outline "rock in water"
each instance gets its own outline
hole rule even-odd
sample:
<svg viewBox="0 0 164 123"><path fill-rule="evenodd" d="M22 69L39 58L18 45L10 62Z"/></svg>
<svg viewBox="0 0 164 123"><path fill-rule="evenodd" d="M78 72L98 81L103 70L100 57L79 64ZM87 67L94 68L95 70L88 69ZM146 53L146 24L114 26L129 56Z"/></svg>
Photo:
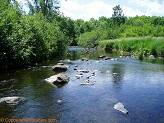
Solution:
<svg viewBox="0 0 164 123"><path fill-rule="evenodd" d="M77 70L77 72L88 73L89 73L89 71L85 69L83 70L79 69L81 70Z"/></svg>
<svg viewBox="0 0 164 123"><path fill-rule="evenodd" d="M125 108L123 104L119 102L120 103L118 103L114 105L114 109L115 109L123 113L128 114L128 112Z"/></svg>
<svg viewBox="0 0 164 123"><path fill-rule="evenodd" d="M62 103L62 100L58 99L60 100L57 100L57 103Z"/></svg>
<svg viewBox="0 0 164 123"><path fill-rule="evenodd" d="M52 67L52 70L55 72L63 72L67 71L68 67L63 65L54 65L56 66Z"/></svg>
<svg viewBox="0 0 164 123"><path fill-rule="evenodd" d="M98 57L102 59L106 57L105 55L101 55L101 56Z"/></svg>
<svg viewBox="0 0 164 123"><path fill-rule="evenodd" d="M62 62L58 63L56 64L58 65L64 65L64 63L60 63Z"/></svg>
<svg viewBox="0 0 164 123"><path fill-rule="evenodd" d="M80 85L94 85L94 83L80 83Z"/></svg>
<svg viewBox="0 0 164 123"><path fill-rule="evenodd" d="M67 75L63 74L56 74L58 75L54 75L49 78L48 78L44 80L51 84L59 85L60 84L64 84L69 82L69 77Z"/></svg>
<svg viewBox="0 0 164 123"><path fill-rule="evenodd" d="M6 97L0 98L0 105L6 106L9 105L9 106L12 105L17 105L22 101L25 99L23 97L19 97L15 96L13 97Z"/></svg>
<svg viewBox="0 0 164 123"><path fill-rule="evenodd" d="M85 58L80 59L83 61L89 61L87 60L89 59Z"/></svg>
<svg viewBox="0 0 164 123"><path fill-rule="evenodd" d="M76 78L79 79L83 77L83 75L76 75Z"/></svg>
<svg viewBox="0 0 164 123"><path fill-rule="evenodd" d="M149 58L150 59L155 59L154 55L150 55Z"/></svg>

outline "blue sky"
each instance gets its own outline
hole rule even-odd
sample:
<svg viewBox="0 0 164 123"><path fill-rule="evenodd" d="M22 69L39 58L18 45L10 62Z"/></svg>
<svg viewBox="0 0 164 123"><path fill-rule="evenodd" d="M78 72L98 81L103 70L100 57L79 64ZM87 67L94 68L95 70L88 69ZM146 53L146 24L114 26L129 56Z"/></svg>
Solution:
<svg viewBox="0 0 164 123"><path fill-rule="evenodd" d="M137 15L156 16L164 16L164 0L70 0L64 1L66 0L61 0L61 6L60 10L67 16L72 18L75 19L81 18L85 20L88 20L93 17L93 18L97 19L101 16L111 17L113 12L112 8L116 5L118 5L118 4L122 7L124 15L128 16L133 17Z"/></svg>
<svg viewBox="0 0 164 123"><path fill-rule="evenodd" d="M97 19L102 16L111 17L113 12L112 8L117 5L119 5L122 7L124 15L129 17L133 17L137 15L140 16L140 15L153 16L164 16L164 0L60 0L60 11L64 13L65 16L70 17L75 20L80 18L84 20L90 20L88 19L93 18ZM23 4L24 4L24 0L17 0L19 1Z"/></svg>

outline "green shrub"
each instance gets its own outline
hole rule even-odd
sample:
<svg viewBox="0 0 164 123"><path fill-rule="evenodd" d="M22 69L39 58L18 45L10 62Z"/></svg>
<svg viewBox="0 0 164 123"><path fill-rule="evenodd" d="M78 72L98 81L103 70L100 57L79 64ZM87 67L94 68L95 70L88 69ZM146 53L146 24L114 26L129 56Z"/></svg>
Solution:
<svg viewBox="0 0 164 123"><path fill-rule="evenodd" d="M162 37L154 38L156 37L143 37L141 38L126 38L111 40L100 41L99 44L100 48L102 46L107 48L109 47L113 47L111 48L116 49L120 51L130 52L134 52L137 53L140 58L141 58L142 55L149 55L151 54L155 56L159 56L163 57L164 51L164 38Z"/></svg>
<svg viewBox="0 0 164 123"><path fill-rule="evenodd" d="M92 48L92 47L96 47L98 44L98 42L100 35L99 31L95 30L94 31L83 33L85 34L80 35L78 43L78 45L85 47Z"/></svg>

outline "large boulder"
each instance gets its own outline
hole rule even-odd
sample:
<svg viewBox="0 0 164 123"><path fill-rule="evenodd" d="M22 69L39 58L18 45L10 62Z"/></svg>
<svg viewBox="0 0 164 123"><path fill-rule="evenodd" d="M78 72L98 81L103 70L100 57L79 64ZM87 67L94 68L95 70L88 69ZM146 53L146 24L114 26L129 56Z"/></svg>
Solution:
<svg viewBox="0 0 164 123"><path fill-rule="evenodd" d="M61 71L62 72L67 71L68 67L63 65L56 65L52 67L52 70L55 72L60 72Z"/></svg>
<svg viewBox="0 0 164 123"><path fill-rule="evenodd" d="M0 98L0 105L6 106L10 105L8 106L13 105L17 105L25 99L23 97L19 97L15 96L13 97L6 97Z"/></svg>
<svg viewBox="0 0 164 123"><path fill-rule="evenodd" d="M51 84L57 85L61 85L69 82L69 77L67 75L63 74L56 74L58 75L54 75L49 78L48 78L44 80Z"/></svg>

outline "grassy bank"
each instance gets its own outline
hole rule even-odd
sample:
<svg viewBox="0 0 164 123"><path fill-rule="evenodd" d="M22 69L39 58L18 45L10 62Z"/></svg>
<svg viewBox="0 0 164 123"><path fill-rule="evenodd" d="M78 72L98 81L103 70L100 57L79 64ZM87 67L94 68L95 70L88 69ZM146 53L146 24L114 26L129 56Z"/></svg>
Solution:
<svg viewBox="0 0 164 123"><path fill-rule="evenodd" d="M121 54L124 53L130 53L134 54L139 57L145 56L152 55L160 57L164 57L164 37L141 37L139 38L125 38L110 40L104 40L99 42L99 47L102 48L113 50L119 51Z"/></svg>

